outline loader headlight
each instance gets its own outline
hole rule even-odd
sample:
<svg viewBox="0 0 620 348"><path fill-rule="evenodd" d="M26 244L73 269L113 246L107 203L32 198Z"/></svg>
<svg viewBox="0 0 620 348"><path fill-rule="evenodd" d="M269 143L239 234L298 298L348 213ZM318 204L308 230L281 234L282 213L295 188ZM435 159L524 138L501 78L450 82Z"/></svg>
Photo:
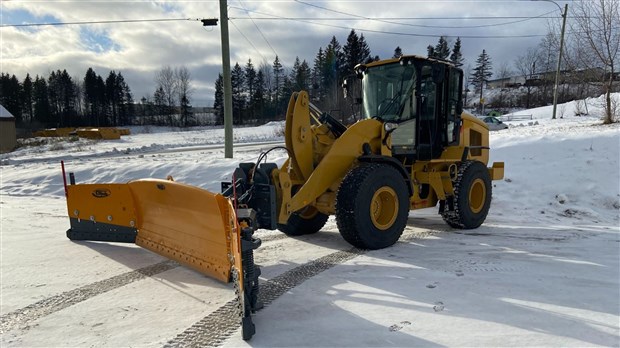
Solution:
<svg viewBox="0 0 620 348"><path fill-rule="evenodd" d="M384 124L384 129L386 133L390 133L399 127L397 123L387 122L385 123Z"/></svg>

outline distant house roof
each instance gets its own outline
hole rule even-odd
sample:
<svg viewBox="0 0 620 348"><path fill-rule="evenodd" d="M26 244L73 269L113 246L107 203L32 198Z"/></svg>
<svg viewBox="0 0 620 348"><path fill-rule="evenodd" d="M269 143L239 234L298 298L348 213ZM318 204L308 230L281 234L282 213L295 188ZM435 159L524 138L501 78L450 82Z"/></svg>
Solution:
<svg viewBox="0 0 620 348"><path fill-rule="evenodd" d="M0 118L14 118L14 117L4 106L0 105Z"/></svg>

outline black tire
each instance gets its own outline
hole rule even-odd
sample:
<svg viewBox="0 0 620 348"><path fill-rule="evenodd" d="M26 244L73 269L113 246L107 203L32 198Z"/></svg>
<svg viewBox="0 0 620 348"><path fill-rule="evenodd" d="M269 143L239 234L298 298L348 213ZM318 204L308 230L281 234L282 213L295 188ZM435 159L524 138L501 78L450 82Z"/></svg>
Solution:
<svg viewBox="0 0 620 348"><path fill-rule="evenodd" d="M291 214L286 224L278 224L278 229L282 232L290 236L297 236L318 233L325 224L329 216L325 214L321 213L312 206L308 206L301 211Z"/></svg>
<svg viewBox="0 0 620 348"><path fill-rule="evenodd" d="M339 232L345 240L354 246L363 249L380 249L393 245L400 237L406 225L409 209L409 199L408 188L402 175L392 165L377 163L364 163L351 170L344 178L337 193L336 208L336 219Z"/></svg>
<svg viewBox="0 0 620 348"><path fill-rule="evenodd" d="M467 161L462 163L459 167L457 180L454 185L454 198L453 196L454 207L454 211L445 211L442 215L445 222L450 226L454 228L465 229L473 229L478 227L485 221L491 204L492 192L491 178L486 167L482 162L476 161Z"/></svg>

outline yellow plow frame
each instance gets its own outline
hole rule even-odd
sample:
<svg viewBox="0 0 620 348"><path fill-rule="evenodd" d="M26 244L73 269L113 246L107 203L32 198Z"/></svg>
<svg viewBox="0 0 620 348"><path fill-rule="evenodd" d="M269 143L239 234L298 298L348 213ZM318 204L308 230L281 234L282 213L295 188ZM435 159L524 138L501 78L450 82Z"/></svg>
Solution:
<svg viewBox="0 0 620 348"><path fill-rule="evenodd" d="M79 240L133 243L192 268L208 276L223 282L233 281L238 294L242 315L243 338L248 340L255 331L250 314L257 309L257 299L259 268L254 265L252 253L260 244L260 240L252 237L254 224L251 213L242 211L243 218L238 220L236 211L227 197L203 189L168 180L143 179L121 184L75 184L74 175L70 172L70 185L64 184L71 229L67 230L67 237L72 240ZM63 178L66 178L63 163Z"/></svg>

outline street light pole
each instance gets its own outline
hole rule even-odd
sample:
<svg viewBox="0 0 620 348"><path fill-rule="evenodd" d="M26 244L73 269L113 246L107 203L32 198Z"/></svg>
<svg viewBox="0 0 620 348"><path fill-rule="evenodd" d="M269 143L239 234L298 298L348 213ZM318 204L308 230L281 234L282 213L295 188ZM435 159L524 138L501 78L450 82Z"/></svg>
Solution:
<svg viewBox="0 0 620 348"><path fill-rule="evenodd" d="M559 79L564 42L564 38L566 22L568 8L568 4L565 4L564 11L562 15L563 20L561 30L560 43L560 47L557 64L555 76L555 80L553 94L553 110L552 119L556 119L557 111L557 103L558 89ZM543 1L550 2L554 4L562 11L561 6L552 0L531 0L534 1Z"/></svg>

